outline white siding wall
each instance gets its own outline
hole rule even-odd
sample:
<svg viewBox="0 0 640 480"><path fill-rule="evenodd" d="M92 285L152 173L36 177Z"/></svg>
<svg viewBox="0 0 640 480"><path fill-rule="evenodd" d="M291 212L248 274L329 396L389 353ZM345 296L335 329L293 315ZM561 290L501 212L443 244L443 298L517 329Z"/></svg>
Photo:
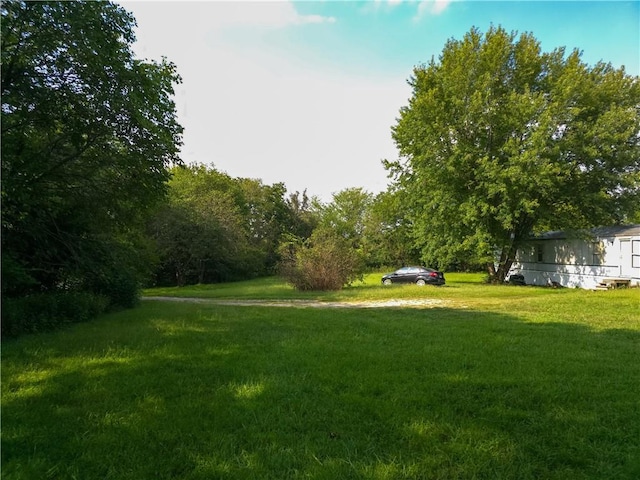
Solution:
<svg viewBox="0 0 640 480"><path fill-rule="evenodd" d="M523 275L527 284L536 285L547 285L554 281L566 287L577 287L589 289L594 289L603 279L624 277L630 279L632 285L640 285L640 237L627 238L631 243L626 245L634 255L622 255L620 242L621 238L612 237L598 239L593 241L577 240L540 240L519 252L511 272ZM624 269L620 266L626 261Z"/></svg>

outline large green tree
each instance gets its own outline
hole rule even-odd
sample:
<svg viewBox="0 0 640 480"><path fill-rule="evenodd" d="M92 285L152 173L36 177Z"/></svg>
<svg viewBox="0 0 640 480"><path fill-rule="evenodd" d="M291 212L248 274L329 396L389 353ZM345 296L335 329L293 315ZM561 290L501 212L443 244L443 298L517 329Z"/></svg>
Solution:
<svg viewBox="0 0 640 480"><path fill-rule="evenodd" d="M167 202L154 216L150 232L158 247L159 263L156 273L156 282L160 284L178 284L210 283L250 277L246 264L251 263L246 223L239 206L244 200L237 180L212 168L201 165L192 165L172 168Z"/></svg>
<svg viewBox="0 0 640 480"><path fill-rule="evenodd" d="M166 167L177 161L182 129L176 120L172 86L180 80L173 65L164 60L159 63L137 60L132 53L134 18L118 5L105 1L41 2L5 1L1 5L2 93L2 228L3 294L13 295L72 286L97 290L124 272L134 274L138 269L138 226L150 207L163 197L168 176Z"/></svg>
<svg viewBox="0 0 640 480"><path fill-rule="evenodd" d="M282 234L296 232L301 226L299 214L307 207L298 205L299 209L295 211L285 197L286 191L284 184L265 185L258 179L235 178L206 165L191 165L172 168L167 203L156 214L150 225L150 232L158 247L160 260L155 280L162 284L176 284L208 283L244 279L273 273L279 258L278 247Z"/></svg>
<svg viewBox="0 0 640 480"><path fill-rule="evenodd" d="M291 223L289 233L299 238L304 239L309 238L319 222L319 212L314 208L315 198L309 198L306 189L301 193L297 191L289 194L285 201L286 206L290 213L291 219Z"/></svg>
<svg viewBox="0 0 640 480"><path fill-rule="evenodd" d="M282 234L291 232L298 219L294 217L295 213L291 209L286 197L286 186L281 182L268 186L258 179L241 178L237 180L241 189L243 200L240 204L240 210L244 217L248 235L249 244L253 246L254 250L260 253L262 266L259 270L259 274L273 273L279 258L277 251Z"/></svg>
<svg viewBox="0 0 640 480"><path fill-rule="evenodd" d="M333 231L339 236L343 238L356 250L361 250L371 206L374 198L372 194L363 189L358 187L347 188L333 194L331 202L324 204L317 202L317 207L319 219L319 227Z"/></svg>
<svg viewBox="0 0 640 480"><path fill-rule="evenodd" d="M407 215L402 195L394 191L386 191L376 195L368 209L365 220L364 235L362 241L362 246L367 267L395 267L419 263L420 253L414 245L412 234L412 225Z"/></svg>
<svg viewBox="0 0 640 480"><path fill-rule="evenodd" d="M585 65L578 50L567 53L563 47L544 54L533 34L509 33L500 27L492 27L484 34L474 28L461 40L449 39L439 58L415 68L409 82L413 90L409 103L402 110L392 133L400 153L400 161L386 164L395 177L395 186L403 193L416 244L420 247L424 260L444 264L471 260L484 262L493 281L502 281L509 270L517 250L533 232L551 228L572 229L628 221L639 199L640 143L640 79L602 62L593 66Z"/></svg>

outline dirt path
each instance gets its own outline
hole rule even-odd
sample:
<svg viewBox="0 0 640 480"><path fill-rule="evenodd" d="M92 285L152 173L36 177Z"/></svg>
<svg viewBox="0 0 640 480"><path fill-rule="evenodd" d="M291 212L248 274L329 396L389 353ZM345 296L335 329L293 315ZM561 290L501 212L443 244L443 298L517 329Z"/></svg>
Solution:
<svg viewBox="0 0 640 480"><path fill-rule="evenodd" d="M257 306L280 307L311 308L429 308L450 306L451 302L446 300L438 299L412 299L408 300L396 299L371 301L335 302L308 300L285 300L281 301L273 300L255 300L211 299L188 297L142 297L142 300L150 300L180 302L198 303L233 306Z"/></svg>

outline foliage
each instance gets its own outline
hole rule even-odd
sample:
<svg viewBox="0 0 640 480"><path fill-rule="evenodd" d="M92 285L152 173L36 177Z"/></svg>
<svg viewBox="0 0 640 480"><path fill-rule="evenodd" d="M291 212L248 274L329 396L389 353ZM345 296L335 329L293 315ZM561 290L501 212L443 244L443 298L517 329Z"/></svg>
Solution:
<svg viewBox="0 0 640 480"><path fill-rule="evenodd" d="M47 294L36 294L18 298L7 298L3 300L2 309L2 338L15 337L29 333L36 333L55 329L65 324L82 322L90 320L104 312L110 300L105 296L82 292L60 292Z"/></svg>
<svg viewBox="0 0 640 480"><path fill-rule="evenodd" d="M281 259L280 264L280 274L297 289L303 291L316 291L337 290L359 278L362 268L361 258L348 239L332 230L317 228L308 240L302 240L295 237L288 237L282 244L280 248Z"/></svg>
<svg viewBox="0 0 640 480"><path fill-rule="evenodd" d="M273 273L277 260L277 249L281 235L293 229L305 229L304 220L296 220L296 215L285 198L286 190L283 184L265 185L259 180L232 177L211 167L200 165L172 168L167 204L157 211L150 225L150 233L158 245L160 261L156 274L156 283L160 285L206 283L245 279Z"/></svg>
<svg viewBox="0 0 640 480"><path fill-rule="evenodd" d="M289 195L285 200L286 204L291 216L291 223L289 231L287 233L303 239L309 238L318 224L319 218L318 212L314 209L314 205L317 203L314 198L310 199L307 194L306 189L301 194L297 191Z"/></svg>
<svg viewBox="0 0 640 480"><path fill-rule="evenodd" d="M373 195L361 188L347 188L332 195L332 201L325 205L319 205L318 211L319 221L319 228L327 230L331 230L337 235L345 240L356 250L361 250L362 246L362 242L365 235L367 218L373 201Z"/></svg>
<svg viewBox="0 0 640 480"><path fill-rule="evenodd" d="M640 140L640 81L604 62L591 67L582 62L578 50L566 54L564 47L542 54L539 42L529 33L519 35L492 27L484 36L475 27L460 40L448 40L438 60L415 68L410 82L413 94L393 129L393 136L401 155L401 161L386 164L395 177L395 187L402 192L415 243L420 248L424 261L447 265L463 259L484 262L494 281L503 281L518 249L533 232L551 229L567 230L627 221L639 202Z"/></svg>
<svg viewBox="0 0 640 480"><path fill-rule="evenodd" d="M333 194L331 201L327 205L315 201L314 206L318 220L318 228L331 230L349 243L361 258L367 268L375 268L385 265L403 265L416 263L419 256L410 236L410 225L404 217L405 212L398 194L393 192L384 192L375 196L361 188L348 188Z"/></svg>
<svg viewBox="0 0 640 480"><path fill-rule="evenodd" d="M101 269L100 273L85 281L84 285L86 290L108 298L112 307L131 308L137 305L139 301L139 294L141 283L138 272L131 268L126 268L126 265L108 265L110 267Z"/></svg>
<svg viewBox="0 0 640 480"><path fill-rule="evenodd" d="M363 254L369 267L396 266L419 264L419 253L414 245L411 234L412 224L405 215L405 207L398 192L390 191L379 193L369 206L365 222L365 234L362 241Z"/></svg>
<svg viewBox="0 0 640 480"><path fill-rule="evenodd" d="M235 208L233 199L223 193L231 179L225 175L202 167L179 168L172 169L172 177L169 183L169 203L157 212L151 225L151 232L159 248L160 264L156 277L160 284L174 283L180 286L190 283L202 283L210 279L214 270L219 275L226 270L232 261L231 250L236 240L242 239L240 220Z"/></svg>
<svg viewBox="0 0 640 480"><path fill-rule="evenodd" d="M179 81L174 65L167 62L151 63L135 59L131 49L135 20L122 8L110 2L31 2L9 1L2 4L2 257L11 267L2 271L3 296L17 296L40 291L55 291L71 284L81 288L97 287L97 291L112 295L112 303L131 303L119 283L126 277L128 297L137 290L141 277L136 269L140 253L140 227L149 210L165 195L166 166L177 161L182 129L176 122L172 85Z"/></svg>

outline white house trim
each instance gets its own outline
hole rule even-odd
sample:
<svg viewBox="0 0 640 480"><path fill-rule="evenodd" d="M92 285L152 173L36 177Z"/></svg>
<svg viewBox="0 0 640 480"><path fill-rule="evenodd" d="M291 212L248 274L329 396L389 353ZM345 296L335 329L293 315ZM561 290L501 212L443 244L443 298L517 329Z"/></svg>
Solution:
<svg viewBox="0 0 640 480"><path fill-rule="evenodd" d="M596 289L600 284L620 282L633 286L640 286L640 224L633 225L596 228L588 232L573 235L565 232L549 232L531 239L527 246L519 250L510 273L523 275L526 283L532 285L547 285L555 283L563 286L590 289Z"/></svg>

